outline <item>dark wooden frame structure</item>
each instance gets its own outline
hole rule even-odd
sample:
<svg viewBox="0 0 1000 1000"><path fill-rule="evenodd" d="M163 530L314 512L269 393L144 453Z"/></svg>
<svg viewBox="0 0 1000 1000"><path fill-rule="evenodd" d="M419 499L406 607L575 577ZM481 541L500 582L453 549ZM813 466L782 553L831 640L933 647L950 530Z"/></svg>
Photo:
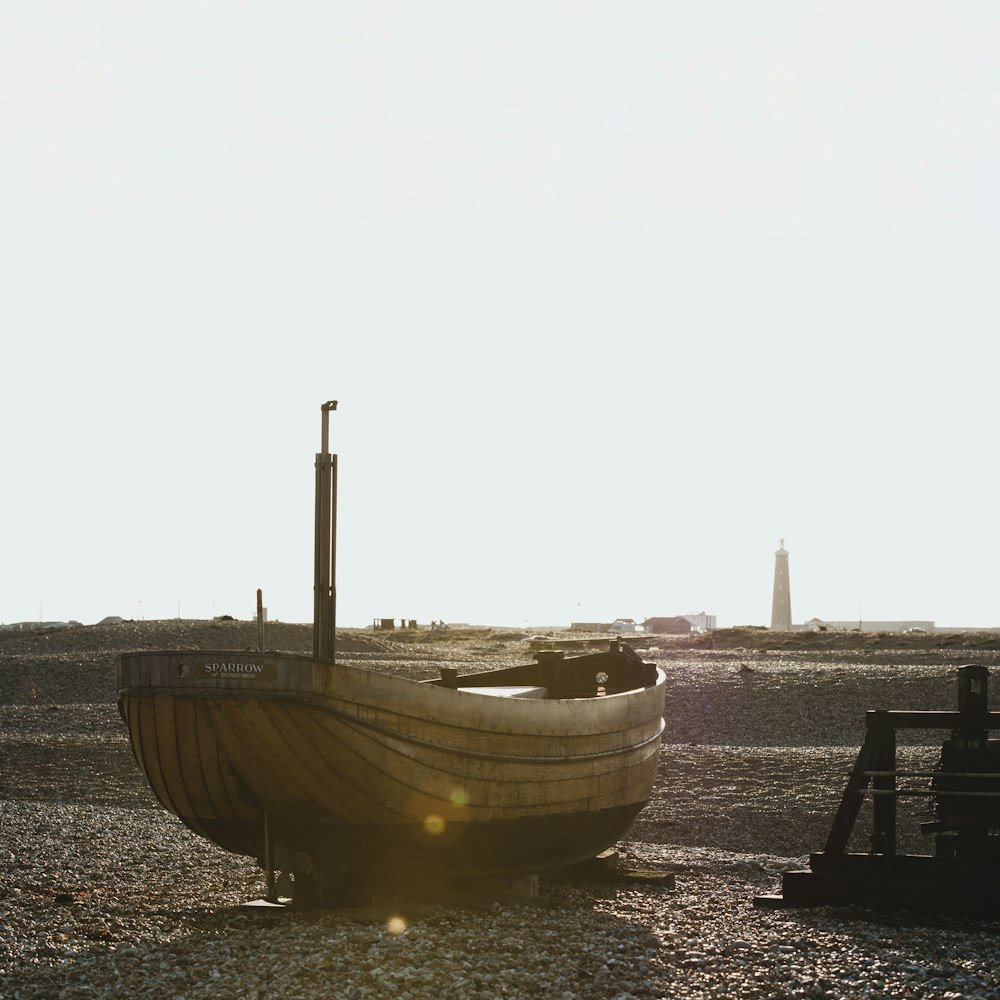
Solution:
<svg viewBox="0 0 1000 1000"><path fill-rule="evenodd" d="M988 669L983 665L968 665L958 669L959 711L869 711L866 715L866 735L822 852L810 854L809 870L784 872L781 894L757 897L757 905L775 907L807 907L823 905L858 905L875 909L929 910L1000 919L1000 832L979 814L956 820L923 824L924 832L937 834L937 852L934 856L898 854L897 849L897 801L904 795L936 797L939 802L992 802L993 813L1000 814L1000 774L992 764L1000 753L1000 741L988 739L990 731L1000 730L1000 713L987 710ZM951 730L949 745L976 759L983 768L967 772L897 770L896 762L896 730ZM868 854L849 853L847 847L866 795L873 797L871 847ZM936 788L897 787L897 778L931 778Z"/></svg>

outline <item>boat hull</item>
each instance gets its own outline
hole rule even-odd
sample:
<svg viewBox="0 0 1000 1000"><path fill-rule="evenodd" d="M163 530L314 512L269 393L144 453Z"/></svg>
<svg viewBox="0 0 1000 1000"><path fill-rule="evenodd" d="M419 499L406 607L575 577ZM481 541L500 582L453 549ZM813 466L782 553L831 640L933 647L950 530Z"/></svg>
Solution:
<svg viewBox="0 0 1000 1000"><path fill-rule="evenodd" d="M631 826L642 803L592 812L567 813L483 823L460 821L429 831L424 823L360 824L291 823L277 819L270 830L276 845L275 868L295 872L304 861L306 874L316 872L323 884L375 884L426 875L464 876L537 872L589 859L619 841ZM190 826L222 847L259 858L264 850L260 822L203 821Z"/></svg>
<svg viewBox="0 0 1000 1000"><path fill-rule="evenodd" d="M525 697L498 696L497 678L479 674L457 689L292 655L201 652L128 654L118 660L119 697L135 756L158 800L194 831L231 851L263 860L265 816L276 868L314 870L326 879L390 877L435 868L453 875L535 871L592 857L621 838L651 793L662 731L663 673L645 664L642 686L594 697L534 698L537 665L526 665L523 678L504 671L503 682L522 681ZM598 656L584 657L590 670L613 663Z"/></svg>

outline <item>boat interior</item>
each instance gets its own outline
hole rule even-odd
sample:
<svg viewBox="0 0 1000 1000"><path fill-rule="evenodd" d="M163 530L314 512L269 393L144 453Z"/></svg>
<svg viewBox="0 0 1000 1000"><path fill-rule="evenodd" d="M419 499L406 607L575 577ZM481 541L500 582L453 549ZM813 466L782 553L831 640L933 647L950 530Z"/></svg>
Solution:
<svg viewBox="0 0 1000 1000"><path fill-rule="evenodd" d="M457 668L442 667L440 677L423 683L482 694L518 698L551 699L593 698L622 693L655 685L657 677L656 665L642 661L632 648L619 640L613 640L610 650L566 658L562 650L548 650L537 652L537 662L493 671L461 674Z"/></svg>

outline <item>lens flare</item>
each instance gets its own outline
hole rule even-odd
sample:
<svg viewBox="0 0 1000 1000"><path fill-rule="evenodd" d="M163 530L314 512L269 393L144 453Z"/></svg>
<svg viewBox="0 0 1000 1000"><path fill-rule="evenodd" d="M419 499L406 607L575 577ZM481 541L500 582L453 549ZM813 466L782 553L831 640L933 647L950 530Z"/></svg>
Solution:
<svg viewBox="0 0 1000 1000"><path fill-rule="evenodd" d="M405 918L399 915L394 915L389 917L386 924L387 930L390 934L397 936L405 932L408 926Z"/></svg>
<svg viewBox="0 0 1000 1000"><path fill-rule="evenodd" d="M446 824L444 818L436 814L431 814L426 816L423 822L423 826L426 833L433 836L438 836L444 832Z"/></svg>
<svg viewBox="0 0 1000 1000"><path fill-rule="evenodd" d="M460 806L464 806L468 804L468 796L464 788L457 787L452 790L450 797L450 801L455 805Z"/></svg>

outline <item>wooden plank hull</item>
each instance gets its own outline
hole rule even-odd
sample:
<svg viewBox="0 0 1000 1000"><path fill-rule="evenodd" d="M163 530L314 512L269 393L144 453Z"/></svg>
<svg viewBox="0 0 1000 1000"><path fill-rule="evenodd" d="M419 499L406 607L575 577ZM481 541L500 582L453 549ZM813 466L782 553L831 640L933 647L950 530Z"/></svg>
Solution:
<svg viewBox="0 0 1000 1000"><path fill-rule="evenodd" d="M137 760L159 801L199 834L234 852L263 858L263 817L266 810L279 868L289 857L307 855L316 870L376 874L432 866L457 874L533 871L589 858L621 838L648 797L654 783L662 728L664 675L647 663L637 686L620 670L635 669L636 659L608 653L579 658L583 672L614 678L602 696L570 698L496 697L489 685L538 682L538 664L465 678L468 688L456 689L294 655L198 651L124 655L118 662L119 697Z"/></svg>

